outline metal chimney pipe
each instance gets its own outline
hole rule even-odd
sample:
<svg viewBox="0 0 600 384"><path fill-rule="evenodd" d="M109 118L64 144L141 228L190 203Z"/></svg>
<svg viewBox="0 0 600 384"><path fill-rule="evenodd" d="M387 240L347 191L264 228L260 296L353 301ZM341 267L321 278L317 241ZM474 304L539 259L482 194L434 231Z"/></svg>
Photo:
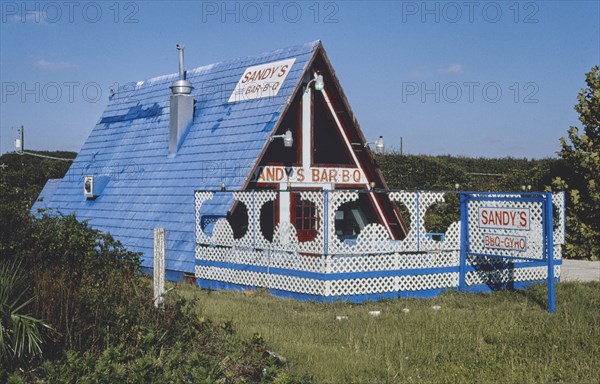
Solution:
<svg viewBox="0 0 600 384"><path fill-rule="evenodd" d="M194 108L194 99L191 94L193 87L191 83L185 79L184 60L184 46L181 44L177 44L176 47L178 51L179 65L179 78L172 83L170 87L172 93L170 97L169 147L168 148L170 155L175 155L185 139L188 131L193 122Z"/></svg>
<svg viewBox="0 0 600 384"><path fill-rule="evenodd" d="M178 51L179 67L179 80L185 80L184 63L184 45L180 44L176 45Z"/></svg>
<svg viewBox="0 0 600 384"><path fill-rule="evenodd" d="M185 80L184 59L184 44L177 44L176 47L178 51L179 65L179 79L173 82L170 87L173 95L182 94L189 95L193 88L192 84L189 81Z"/></svg>

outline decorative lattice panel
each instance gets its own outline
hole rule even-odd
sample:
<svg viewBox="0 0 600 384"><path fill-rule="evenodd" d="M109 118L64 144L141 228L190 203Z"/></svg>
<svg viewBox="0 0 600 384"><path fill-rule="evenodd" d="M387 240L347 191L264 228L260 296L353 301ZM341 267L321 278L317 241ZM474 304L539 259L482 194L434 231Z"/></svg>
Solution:
<svg viewBox="0 0 600 384"><path fill-rule="evenodd" d="M399 276L399 282L398 291L414 291L443 288L454 287L458 286L459 280L459 272L454 273L429 274L419 275L413 275Z"/></svg>
<svg viewBox="0 0 600 384"><path fill-rule="evenodd" d="M268 288L292 292L315 295L320 295L325 296L325 282L321 280L312 279L300 277L283 275L278 274L276 275L271 275L270 278Z"/></svg>
<svg viewBox="0 0 600 384"><path fill-rule="evenodd" d="M202 229L202 225L201 220L202 218L200 213L203 203L213 198L213 192L197 191L195 194L195 229L196 243L206 243L209 241L207 237Z"/></svg>
<svg viewBox="0 0 600 384"><path fill-rule="evenodd" d="M360 272L381 271L394 270L399 269L398 254L363 255L340 255L330 256L327 273L337 273Z"/></svg>
<svg viewBox="0 0 600 384"><path fill-rule="evenodd" d="M215 222L212 238L210 238L210 242L215 245L231 247L234 243L233 231L230 225L226 219L220 219Z"/></svg>
<svg viewBox="0 0 600 384"><path fill-rule="evenodd" d="M442 251L440 252L413 254L399 254L399 265L400 269L423 269L449 267L458 267L459 265L460 256L459 251Z"/></svg>
<svg viewBox="0 0 600 384"><path fill-rule="evenodd" d="M248 214L248 229L244 237L237 242L238 245L243 246L250 246L258 248L265 249L270 247L270 243L264 236L260 226L260 218L262 209L267 202L274 201L277 196L277 192L273 191L238 191L233 194L234 199L242 203L246 206Z"/></svg>
<svg viewBox="0 0 600 384"><path fill-rule="evenodd" d="M548 273L547 274L548 268L544 266L539 267L507 268L489 271L485 270L467 272L466 277L466 281L467 285L498 284L503 284L513 282L544 281L547 279ZM560 266L554 266L554 272L555 278L560 277L561 270Z"/></svg>
<svg viewBox="0 0 600 384"><path fill-rule="evenodd" d="M425 216L429 208L434 205L445 201L443 192L420 192L422 191L410 192L402 191L400 192L389 192L389 199L394 202L400 202L408 209L410 218L410 226L409 231L405 239L401 243L397 244L397 250L409 252L414 251L440 250L445 247L438 242L430 239L426 236L427 231L425 228Z"/></svg>
<svg viewBox="0 0 600 384"><path fill-rule="evenodd" d="M197 259L200 260L200 265L202 260L222 262L244 265L260 266L285 269L308 272L324 272L326 262L323 256L317 257L310 255L303 255L297 252L278 251L270 250L257 250L245 248L230 248L218 246L207 246L197 245L196 249Z"/></svg>
<svg viewBox="0 0 600 384"><path fill-rule="evenodd" d="M328 296L344 296L366 294L374 294L388 292L395 292L397 285L396 281L398 277L392 276L376 278L369 278L347 279L330 281L328 285Z"/></svg>
<svg viewBox="0 0 600 384"><path fill-rule="evenodd" d="M260 222L261 212L266 202L277 201L277 191L195 192L197 278L252 287L262 287L295 293L328 297L363 295L458 287L461 238L461 222L453 222L446 231L444 241L434 241L426 236L425 213L435 204L444 202L444 192L387 192L377 198L386 199L406 205L411 224L404 240L392 240L385 225L374 223L366 225L352 241L344 240L336 232L335 223L336 211L345 204L357 201L361 192L373 198L375 192L341 191L302 191L299 198L315 203L317 235L309 241L299 241L297 228L287 221L276 223L271 241L266 239ZM466 263L476 270L466 273L467 285L494 284L542 280L546 278L546 268L541 267L495 268L502 262L519 262L524 260L502 259L470 255ZM203 206L233 204L248 212L248 222L241 237L236 239L232 227L223 216L202 216ZM564 225L565 221L564 192L553 195L554 215L554 243L564 244ZM477 226L476 217L469 215L471 253L487 253L480 243L486 231ZM509 206L529 210L531 232L541 232L541 203L521 203ZM541 236L527 238L527 251L522 257L541 257L543 240ZM510 205L503 201L491 202L472 201L471 213L481 207L506 208ZM555 249L555 258L561 258L561 249L559 245ZM513 235L517 231L505 230L504 234ZM506 252L505 256L515 256L515 252ZM557 277L561 266L555 266ZM344 274L339 278L333 274ZM448 272L439 270L447 267Z"/></svg>
<svg viewBox="0 0 600 384"><path fill-rule="evenodd" d="M555 244L554 251L554 258L557 259L562 259L562 245L558 244Z"/></svg>
<svg viewBox="0 0 600 384"><path fill-rule="evenodd" d="M418 224L420 221L420 208L419 203L421 203L417 197L417 192L398 191L389 193L389 197L392 202L398 202L403 204L407 209L409 213L409 218L410 226L407 235L399 247L399 251L415 252L419 250L420 228Z"/></svg>
<svg viewBox="0 0 600 384"><path fill-rule="evenodd" d="M338 273L361 272L423 269L449 267L458 267L459 263L459 251L442 251L433 253L390 253L359 255L334 255L329 258L327 273Z"/></svg>
<svg viewBox="0 0 600 384"><path fill-rule="evenodd" d="M270 247L271 249L279 251L297 252L299 248L298 235L295 227L291 223L287 222L281 222L275 226L273 237L273 241Z"/></svg>
<svg viewBox="0 0 600 384"><path fill-rule="evenodd" d="M460 221L458 222L453 222L448 228L445 234L444 246L442 247L446 250L460 250L461 232L461 225Z"/></svg>
<svg viewBox="0 0 600 384"><path fill-rule="evenodd" d="M553 234L554 238L553 240L555 245L563 245L565 242L565 225L566 221L565 214L565 192L560 192L552 194L552 201L554 210L554 214L557 214L553 218Z"/></svg>
<svg viewBox="0 0 600 384"><path fill-rule="evenodd" d="M205 266L197 265L195 269L196 277L200 279L218 281L251 287L261 287L305 294L316 295L324 295L325 291L325 283L320 280L285 275L234 269L209 266Z"/></svg>
<svg viewBox="0 0 600 384"><path fill-rule="evenodd" d="M326 258L323 256L306 255L298 252L290 252L274 251L270 253L270 266L274 268L280 268L306 272L317 272L322 273L325 269Z"/></svg>

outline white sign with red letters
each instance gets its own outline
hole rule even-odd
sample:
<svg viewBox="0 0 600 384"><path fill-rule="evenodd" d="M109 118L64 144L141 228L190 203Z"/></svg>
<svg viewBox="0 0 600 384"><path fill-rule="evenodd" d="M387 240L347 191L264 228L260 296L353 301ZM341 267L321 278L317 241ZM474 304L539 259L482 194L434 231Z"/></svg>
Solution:
<svg viewBox="0 0 600 384"><path fill-rule="evenodd" d="M252 181L259 183L276 183L281 182L304 183L309 184L314 183L351 184L363 184L367 183L367 179L362 170L358 168L326 167L296 167L274 166L264 166L257 169Z"/></svg>
<svg viewBox="0 0 600 384"><path fill-rule="evenodd" d="M246 101L267 97L276 96L281 88L291 69L296 59L294 58L250 67L246 69L239 80L228 101L230 103Z"/></svg>

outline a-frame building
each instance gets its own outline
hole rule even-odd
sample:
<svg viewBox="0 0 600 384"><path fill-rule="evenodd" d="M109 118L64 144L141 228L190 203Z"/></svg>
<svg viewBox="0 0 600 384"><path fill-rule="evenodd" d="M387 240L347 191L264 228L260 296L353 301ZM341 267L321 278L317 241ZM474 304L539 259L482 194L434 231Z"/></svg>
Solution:
<svg viewBox="0 0 600 384"><path fill-rule="evenodd" d="M195 225L194 190L228 190L267 189L296 191L310 189L387 189L386 184L320 41L201 67L184 72L180 61L180 73L155 78L122 87L111 95L109 104L64 178L48 182L32 210L46 208L74 214L94 227L109 233L135 251L143 252L142 267L152 268L153 228L164 227L167 231L167 270L169 279L176 280L194 272L194 231ZM368 223L379 223L386 227L392 239L404 238L406 229L394 204L380 194L364 193L357 202L346 205L340 217L339 235L353 237ZM292 192L280 195L261 217L261 226L268 228L284 221L295 224L300 242L310 240L317 226L312 206ZM235 233L245 219L231 199L214 199L203 207L205 216L228 217Z"/></svg>

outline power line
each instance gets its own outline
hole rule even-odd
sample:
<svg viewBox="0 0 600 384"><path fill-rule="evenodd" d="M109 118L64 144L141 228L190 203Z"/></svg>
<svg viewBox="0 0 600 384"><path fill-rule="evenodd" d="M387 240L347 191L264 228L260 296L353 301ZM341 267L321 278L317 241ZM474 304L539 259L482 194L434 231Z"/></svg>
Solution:
<svg viewBox="0 0 600 384"><path fill-rule="evenodd" d="M45 155L37 154L29 152L22 151L20 152L16 152L21 155L27 154L25 155L28 155L43 158L55 160L68 161L72 161L75 159L70 159L54 157Z"/></svg>
<svg viewBox="0 0 600 384"><path fill-rule="evenodd" d="M471 173L466 173L470 175L481 176L495 176L497 177L504 176L504 174L489 173L485 173L469 172Z"/></svg>
<svg viewBox="0 0 600 384"><path fill-rule="evenodd" d="M33 153L25 151L25 140L24 142L25 136L25 128L23 124L18 128L19 132L19 137L15 141L15 145L16 153L20 155L26 154L31 156L43 158L48 159L64 161L73 161L73 159L68 159L50 156Z"/></svg>

